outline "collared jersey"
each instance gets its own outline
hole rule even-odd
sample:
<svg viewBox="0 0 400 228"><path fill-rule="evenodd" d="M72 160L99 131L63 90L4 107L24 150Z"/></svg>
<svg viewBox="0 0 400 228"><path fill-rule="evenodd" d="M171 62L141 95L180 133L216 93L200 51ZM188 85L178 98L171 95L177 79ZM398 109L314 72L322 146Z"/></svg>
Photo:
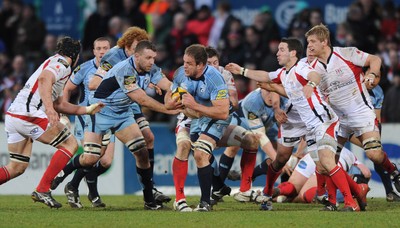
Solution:
<svg viewBox="0 0 400 228"><path fill-rule="evenodd" d="M318 60L313 61L318 61L316 64L312 63L313 66L322 77L319 87L323 95L327 97L331 106L337 114L341 116L350 113L356 113L364 111L367 109L373 109L369 95L365 86L362 82L362 69L369 55L369 54L361 51L354 47L340 48L342 47L334 47L326 65Z"/></svg>
<svg viewBox="0 0 400 228"><path fill-rule="evenodd" d="M160 68L154 65L153 66L150 71L142 75L139 75L134 65L134 57L132 56L127 59L119 63L109 70L103 79L101 83L94 93L94 102L100 101L102 102L116 112L126 111L133 101L125 94L134 91L138 89L146 89L151 81L157 84L159 80L163 77Z"/></svg>
<svg viewBox="0 0 400 228"><path fill-rule="evenodd" d="M294 66L289 69L281 68L276 71L269 73L269 77L273 82L277 83L282 84L288 96L289 100L299 113L301 118L307 127L311 128L334 118L337 118L335 114L331 109L327 103L320 97L322 97L318 88L314 88L314 90L310 98L306 99L303 92L303 88L308 82L307 76L311 71L316 71L307 64L303 62L297 62Z"/></svg>
<svg viewBox="0 0 400 228"><path fill-rule="evenodd" d="M87 61L75 68L70 78L71 82L79 88L80 92L80 96L79 105L84 106L90 105L89 104L89 97L92 92L93 95L94 91L90 91L88 87L90 79L92 78L97 69L96 62L96 58L92 58L94 59Z"/></svg>
<svg viewBox="0 0 400 228"><path fill-rule="evenodd" d="M45 107L42 105L42 101L40 96L38 87L39 87L38 79L42 72L46 70L50 72L55 78L55 82L52 86L52 93L51 97L54 102L58 97L62 96L62 92L65 84L71 74L71 68L68 62L63 56L57 54L50 57L42 63L36 71L31 75L26 83L15 99L9 109L13 109L15 105L19 107L23 106L25 110L17 110L20 111L29 112L34 109L39 110L45 111Z"/></svg>
<svg viewBox="0 0 400 228"><path fill-rule="evenodd" d="M229 98L228 89L227 85L224 80L221 74L218 70L211 66L207 64L201 77L195 79L187 76L185 74L183 66L182 66L176 70L173 81L172 90L178 87L182 87L192 95L197 103L207 106L212 106L212 101L222 99Z"/></svg>

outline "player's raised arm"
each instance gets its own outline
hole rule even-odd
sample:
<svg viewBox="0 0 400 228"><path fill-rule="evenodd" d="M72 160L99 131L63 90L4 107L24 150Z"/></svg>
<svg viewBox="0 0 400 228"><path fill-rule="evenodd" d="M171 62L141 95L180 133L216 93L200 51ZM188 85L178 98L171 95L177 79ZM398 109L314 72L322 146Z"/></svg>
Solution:
<svg viewBox="0 0 400 228"><path fill-rule="evenodd" d="M235 63L230 63L225 66L225 69L229 71L233 74L237 74L260 82L268 82L270 81L269 74L268 72L260 70L253 70L245 68L242 67Z"/></svg>

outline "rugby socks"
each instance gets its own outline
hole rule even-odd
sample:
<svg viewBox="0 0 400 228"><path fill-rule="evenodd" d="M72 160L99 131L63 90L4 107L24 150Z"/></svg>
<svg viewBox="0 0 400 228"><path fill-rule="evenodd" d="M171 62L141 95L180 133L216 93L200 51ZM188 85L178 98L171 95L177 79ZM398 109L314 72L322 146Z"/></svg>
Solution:
<svg viewBox="0 0 400 228"><path fill-rule="evenodd" d="M224 154L222 154L220 158L219 166L220 178L224 182L231 168L234 161L234 157L232 158Z"/></svg>
<svg viewBox="0 0 400 228"><path fill-rule="evenodd" d="M180 200L185 198L184 189L185 181L187 176L188 170L188 160L182 161L175 157L173 161L172 167L174 184L175 188L176 195L176 199L177 203Z"/></svg>
<svg viewBox="0 0 400 228"><path fill-rule="evenodd" d="M39 184L36 189L39 192L48 192L50 188L51 183L56 176L65 166L69 161L73 155L67 149L63 148L59 148L54 154L51 160L49 165L46 170Z"/></svg>
<svg viewBox="0 0 400 228"><path fill-rule="evenodd" d="M245 150L243 150L240 166L241 166L242 173L240 185L240 190L238 191L245 192L251 189L252 180L253 172L256 161L257 150L253 151Z"/></svg>
<svg viewBox="0 0 400 228"><path fill-rule="evenodd" d="M224 185L224 182L221 180L219 171L218 166L218 164L213 154L211 154L210 159L209 161L213 170L212 184L213 190L213 191L217 191L221 189Z"/></svg>
<svg viewBox="0 0 400 228"><path fill-rule="evenodd" d="M385 189L386 194L393 192L393 188L391 178L390 180L390 175L386 172L385 171L382 166L374 163L374 168L376 172L377 172L381 179Z"/></svg>
<svg viewBox="0 0 400 228"><path fill-rule="evenodd" d="M83 154L79 154L74 157L73 158L64 168L63 171L65 176L67 176L73 172L73 171L77 169L84 168L80 163L80 156Z"/></svg>
<svg viewBox="0 0 400 228"><path fill-rule="evenodd" d="M344 174L346 177L349 187L351 191L351 193L352 193L356 196L358 196L360 192L360 188L358 184L349 176L347 172L346 172L342 169L341 169Z"/></svg>
<svg viewBox="0 0 400 228"><path fill-rule="evenodd" d="M148 151L149 160L152 174L153 177L154 167L154 148L150 149L147 149Z"/></svg>
<svg viewBox="0 0 400 228"><path fill-rule="evenodd" d="M143 194L145 203L151 203L155 202L152 191L153 189L153 185L151 173L151 168L143 169L136 167L138 178L142 186L143 190Z"/></svg>
<svg viewBox="0 0 400 228"><path fill-rule="evenodd" d="M317 182L317 196L321 196L325 194L326 192L325 186L326 180L324 179L328 178L324 175L323 175L316 170L315 169L315 173Z"/></svg>
<svg viewBox="0 0 400 228"><path fill-rule="evenodd" d="M4 183L5 183L11 179L11 177L9 173L9 171L8 171L6 166L2 166L4 167L0 167L0 185Z"/></svg>
<svg viewBox="0 0 400 228"><path fill-rule="evenodd" d="M254 180L256 178L261 175L266 175L268 167L267 162L268 159L266 159L263 161L258 165L254 168L252 179Z"/></svg>
<svg viewBox="0 0 400 228"><path fill-rule="evenodd" d="M354 207L356 204L352 196L347 180L346 176L342 170L342 169L340 166L336 165L333 169L329 171L329 175L331 178L331 179L336 186L341 192L344 198L345 205Z"/></svg>
<svg viewBox="0 0 400 228"><path fill-rule="evenodd" d="M83 168L79 168L81 169L77 169L72 179L69 183L76 189L78 189L81 181L88 171Z"/></svg>
<svg viewBox="0 0 400 228"><path fill-rule="evenodd" d="M94 167L90 169L90 170L86 175L86 181L88 186L89 192L93 199L94 198L99 196L99 195L97 187L98 176L99 176L104 173L110 168L108 167L104 167L99 160L95 165Z"/></svg>
<svg viewBox="0 0 400 228"><path fill-rule="evenodd" d="M296 195L297 193L295 186L292 183L288 182L284 182L280 184L279 183L278 187L280 191L280 195L284 195L288 197L292 197ZM314 194L315 196L315 191Z"/></svg>
<svg viewBox="0 0 400 228"><path fill-rule="evenodd" d="M386 171L390 174L391 174L396 171L397 171L396 166L389 160L387 155L386 152L382 151L384 155L384 158L381 164Z"/></svg>
<svg viewBox="0 0 400 228"><path fill-rule="evenodd" d="M337 193L336 189L337 189L336 185L333 183L332 178L331 178L328 176L326 176L326 188L328 195L328 199L331 204L336 205L337 199Z"/></svg>
<svg viewBox="0 0 400 228"><path fill-rule="evenodd" d="M277 171L273 168L272 164L274 163L272 163L268 166L266 180L266 185L263 190L263 193L269 196L273 195L272 194L273 187L275 182L281 173L281 171Z"/></svg>
<svg viewBox="0 0 400 228"><path fill-rule="evenodd" d="M303 199L306 203L310 203L312 202L314 198L316 193L317 187L313 187L309 189L303 193Z"/></svg>
<svg viewBox="0 0 400 228"><path fill-rule="evenodd" d="M212 180L212 175L213 170L212 169L211 164L201 168L198 168L198 175L199 183L201 191L201 201L207 202L209 205L210 203L211 190Z"/></svg>

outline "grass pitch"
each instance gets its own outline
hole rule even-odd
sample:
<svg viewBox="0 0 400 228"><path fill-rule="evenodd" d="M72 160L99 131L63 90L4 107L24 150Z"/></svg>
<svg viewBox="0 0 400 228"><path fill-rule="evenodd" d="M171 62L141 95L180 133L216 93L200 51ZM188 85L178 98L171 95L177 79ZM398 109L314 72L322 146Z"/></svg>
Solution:
<svg viewBox="0 0 400 228"><path fill-rule="evenodd" d="M0 196L0 227L129 227L257 227L365 227L397 227L400 210L400 203L387 203L385 199L369 199L368 203L367 212L353 213L329 212L320 212L321 205L313 204L273 204L274 211L259 211L259 206L252 203L237 203L230 197L224 197L225 202L214 205L214 211L207 213L179 213L172 210L172 202L168 203L162 211L144 211L142 197L130 195L120 196L102 196L103 201L107 204L107 208L91 208L88 200L84 196L80 197L85 208L72 210L66 202L66 198L62 196L55 196L56 200L65 203L61 209L51 209L40 203L33 203L29 195L21 196ZM187 197L188 202L194 206L198 201L198 197Z"/></svg>

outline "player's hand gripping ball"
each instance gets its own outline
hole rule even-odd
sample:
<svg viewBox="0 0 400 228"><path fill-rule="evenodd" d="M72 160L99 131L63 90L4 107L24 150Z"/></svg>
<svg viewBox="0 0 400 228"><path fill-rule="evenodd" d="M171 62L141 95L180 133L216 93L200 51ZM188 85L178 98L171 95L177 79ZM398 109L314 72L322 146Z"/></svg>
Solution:
<svg viewBox="0 0 400 228"><path fill-rule="evenodd" d="M187 93L187 91L181 87L178 87L172 91L171 98L175 100L177 102L181 102L183 94Z"/></svg>

